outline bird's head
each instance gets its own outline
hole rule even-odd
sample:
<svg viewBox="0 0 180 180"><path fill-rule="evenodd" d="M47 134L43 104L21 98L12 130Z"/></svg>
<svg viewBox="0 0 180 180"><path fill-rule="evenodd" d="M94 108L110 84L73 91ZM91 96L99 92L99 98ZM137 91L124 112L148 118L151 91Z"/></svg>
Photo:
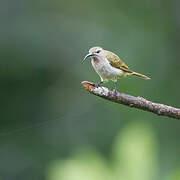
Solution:
<svg viewBox="0 0 180 180"><path fill-rule="evenodd" d="M99 59L99 58L103 59L106 55L105 53L106 53L104 49L100 47L93 47L89 49L89 52L85 57L83 61L84 61L89 57L95 57Z"/></svg>

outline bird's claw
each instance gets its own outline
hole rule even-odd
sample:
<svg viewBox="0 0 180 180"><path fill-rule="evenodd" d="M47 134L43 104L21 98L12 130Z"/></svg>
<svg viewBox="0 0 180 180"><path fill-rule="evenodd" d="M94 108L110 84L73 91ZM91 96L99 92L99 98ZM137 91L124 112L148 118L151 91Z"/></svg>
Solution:
<svg viewBox="0 0 180 180"><path fill-rule="evenodd" d="M113 91L113 93L115 97L116 98L117 98L118 90L115 88Z"/></svg>
<svg viewBox="0 0 180 180"><path fill-rule="evenodd" d="M95 83L94 85L96 88L101 87L101 83L97 82L99 83Z"/></svg>

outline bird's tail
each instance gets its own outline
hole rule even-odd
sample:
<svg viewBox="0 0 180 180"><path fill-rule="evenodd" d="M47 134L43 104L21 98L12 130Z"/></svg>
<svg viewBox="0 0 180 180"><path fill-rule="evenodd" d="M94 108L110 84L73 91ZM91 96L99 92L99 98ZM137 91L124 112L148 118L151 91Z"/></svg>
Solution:
<svg viewBox="0 0 180 180"><path fill-rule="evenodd" d="M134 75L138 77L142 78L146 80L151 79L151 78L142 74L136 72L132 72L132 75Z"/></svg>

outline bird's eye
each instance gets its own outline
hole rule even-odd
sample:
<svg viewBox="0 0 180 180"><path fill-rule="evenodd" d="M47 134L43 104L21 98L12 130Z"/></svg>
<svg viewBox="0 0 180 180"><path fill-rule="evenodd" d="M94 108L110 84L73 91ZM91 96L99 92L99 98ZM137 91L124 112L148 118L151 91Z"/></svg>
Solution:
<svg viewBox="0 0 180 180"><path fill-rule="evenodd" d="M101 51L102 50L97 50L96 53L100 53Z"/></svg>

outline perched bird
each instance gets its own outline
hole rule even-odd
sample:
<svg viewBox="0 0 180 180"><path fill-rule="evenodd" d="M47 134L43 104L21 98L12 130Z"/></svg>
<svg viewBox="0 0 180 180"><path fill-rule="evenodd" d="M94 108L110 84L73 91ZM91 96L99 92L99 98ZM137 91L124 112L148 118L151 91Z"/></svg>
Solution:
<svg viewBox="0 0 180 180"><path fill-rule="evenodd" d="M89 49L89 54L86 55L83 61L84 61L89 57L91 57L91 62L93 67L98 74L100 76L101 80L100 82L95 84L98 88L102 83L109 81L110 80L114 81L115 86L114 91L115 94L117 94L117 82L118 78L124 77L128 75L134 75L141 78L146 79L146 80L151 78L144 75L133 71L129 69L127 65L115 54L114 53L103 49L104 48L98 47L93 47Z"/></svg>

